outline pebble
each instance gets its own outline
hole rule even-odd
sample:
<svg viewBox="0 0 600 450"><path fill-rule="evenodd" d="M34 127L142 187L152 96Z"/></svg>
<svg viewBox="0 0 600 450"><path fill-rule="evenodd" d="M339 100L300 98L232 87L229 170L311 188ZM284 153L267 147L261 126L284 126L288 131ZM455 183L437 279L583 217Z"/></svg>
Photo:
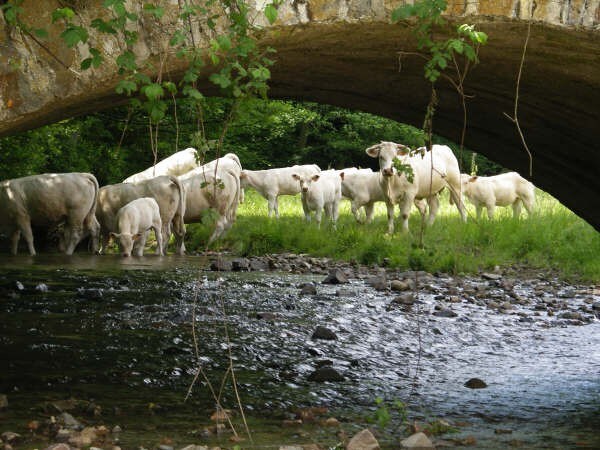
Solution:
<svg viewBox="0 0 600 450"><path fill-rule="evenodd" d="M335 369L331 366L325 366L316 369L315 371L308 375L307 379L308 381L323 382L331 381L332 382L345 381L345 377L341 374Z"/></svg>
<svg viewBox="0 0 600 450"><path fill-rule="evenodd" d="M464 386L471 389L479 389L486 388L487 384L482 380L478 378L472 378L465 382Z"/></svg>
<svg viewBox="0 0 600 450"><path fill-rule="evenodd" d="M333 331L328 328L321 326L317 326L311 337L311 339L333 340L337 340L338 339L337 335Z"/></svg>

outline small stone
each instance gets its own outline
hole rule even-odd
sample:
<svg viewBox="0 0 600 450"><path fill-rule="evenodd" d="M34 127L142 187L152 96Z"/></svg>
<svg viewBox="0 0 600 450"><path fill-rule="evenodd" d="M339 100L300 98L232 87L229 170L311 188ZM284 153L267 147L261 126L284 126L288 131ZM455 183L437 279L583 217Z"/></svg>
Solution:
<svg viewBox="0 0 600 450"><path fill-rule="evenodd" d="M342 288L343 289L338 289L336 292L336 296L341 297L356 297L357 295L356 291L350 289Z"/></svg>
<svg viewBox="0 0 600 450"><path fill-rule="evenodd" d="M321 282L324 284L339 284L348 283L349 281L348 279L342 270L338 268L334 268L333 270L332 268L326 278Z"/></svg>
<svg viewBox="0 0 600 450"><path fill-rule="evenodd" d="M204 446L191 444L184 447L179 450L208 450L210 449L206 446Z"/></svg>
<svg viewBox="0 0 600 450"><path fill-rule="evenodd" d="M316 286L312 283L306 283L301 286L300 294L303 295L316 295L317 291Z"/></svg>
<svg viewBox="0 0 600 450"><path fill-rule="evenodd" d="M578 320L582 321L583 317L581 313L572 311L568 311L561 314L559 317L565 319L574 320Z"/></svg>
<svg viewBox="0 0 600 450"><path fill-rule="evenodd" d="M19 291L23 291L25 288L23 284L19 281L16 281L15 284L15 288Z"/></svg>
<svg viewBox="0 0 600 450"><path fill-rule="evenodd" d="M484 279L489 280L500 280L502 277L502 275L497 273L482 273L481 277Z"/></svg>
<svg viewBox="0 0 600 450"><path fill-rule="evenodd" d="M5 409L8 407L8 399L6 395L4 394L0 394L0 410Z"/></svg>
<svg viewBox="0 0 600 450"><path fill-rule="evenodd" d="M313 333L311 339L334 340L337 340L337 335L331 330L325 327L321 326L317 326L317 327Z"/></svg>
<svg viewBox="0 0 600 450"><path fill-rule="evenodd" d="M54 439L58 442L68 442L71 437L75 432L75 431L64 428L60 428L62 429L59 429Z"/></svg>
<svg viewBox="0 0 600 450"><path fill-rule="evenodd" d="M401 441L400 443L402 448L407 449L417 449L422 450L431 449L435 449L430 439L422 432L418 432Z"/></svg>
<svg viewBox="0 0 600 450"><path fill-rule="evenodd" d="M371 277L368 281L369 285L375 289L381 291L387 290L388 288L387 280L385 276L386 275L383 275L379 276Z"/></svg>
<svg viewBox="0 0 600 450"><path fill-rule="evenodd" d="M323 382L331 381L332 382L344 381L345 380L344 376L340 374L337 370L330 366L325 366L317 369L313 372L307 377L308 381Z"/></svg>
<svg viewBox="0 0 600 450"><path fill-rule="evenodd" d="M464 386L471 389L479 389L486 388L487 384L482 380L478 378L472 378L465 382Z"/></svg>
<svg viewBox="0 0 600 450"><path fill-rule="evenodd" d="M303 422L301 419L296 419L292 420L286 419L288 420L283 420L282 425L282 426L287 428L292 427L302 426Z"/></svg>
<svg viewBox="0 0 600 450"><path fill-rule="evenodd" d="M35 290L41 292L48 292L48 287L45 283L41 283L37 285L36 284Z"/></svg>
<svg viewBox="0 0 600 450"><path fill-rule="evenodd" d="M82 427L81 423L75 419L72 415L66 412L64 412L59 415L57 419L58 419L59 423L63 424L66 428L71 429L81 429Z"/></svg>
<svg viewBox="0 0 600 450"><path fill-rule="evenodd" d="M403 305L412 305L415 303L415 299L413 294L411 293L406 293L395 297L392 301L392 303Z"/></svg>
<svg viewBox="0 0 600 450"><path fill-rule="evenodd" d="M45 450L70 450L70 446L64 443L60 443L56 444L53 444L48 447L45 448Z"/></svg>
<svg viewBox="0 0 600 450"><path fill-rule="evenodd" d="M368 429L364 429L352 437L346 446L346 450L379 450L380 446L377 440L373 435Z"/></svg>
<svg viewBox="0 0 600 450"><path fill-rule="evenodd" d="M211 415L210 419L213 421L218 422L222 422L230 418L233 411L229 410L225 409L225 410L221 409L216 411Z"/></svg>
<svg viewBox="0 0 600 450"><path fill-rule="evenodd" d="M512 434L512 430L508 429L495 429L494 432L496 434Z"/></svg>
<svg viewBox="0 0 600 450"><path fill-rule="evenodd" d="M390 289L393 291L406 291L411 289L410 283L409 283L405 281L396 280L392 280L390 283Z"/></svg>
<svg viewBox="0 0 600 450"><path fill-rule="evenodd" d="M340 422L334 417L330 417L323 421L323 426L328 427L336 427L340 426Z"/></svg>
<svg viewBox="0 0 600 450"><path fill-rule="evenodd" d="M174 447L170 445L162 444L157 447L158 450L174 450Z"/></svg>
<svg viewBox="0 0 600 450"><path fill-rule="evenodd" d="M439 310L434 312L433 315L438 317L447 318L452 318L457 317L457 313L447 308L442 308Z"/></svg>
<svg viewBox="0 0 600 450"><path fill-rule="evenodd" d="M113 434L117 434L121 432L122 430L122 428L118 425L116 425L116 427L115 425L111 431Z"/></svg>

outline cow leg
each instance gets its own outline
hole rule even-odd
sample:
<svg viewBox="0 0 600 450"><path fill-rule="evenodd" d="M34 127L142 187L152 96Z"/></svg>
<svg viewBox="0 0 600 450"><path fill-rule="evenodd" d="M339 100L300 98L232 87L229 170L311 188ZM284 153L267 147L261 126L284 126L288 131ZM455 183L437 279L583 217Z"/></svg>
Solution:
<svg viewBox="0 0 600 450"><path fill-rule="evenodd" d="M460 195L460 186L457 187L449 186L450 196L451 199L455 204L460 213L461 219L466 223L467 219L464 204Z"/></svg>
<svg viewBox="0 0 600 450"><path fill-rule="evenodd" d="M301 201L304 214L304 215L306 222L310 222L311 221L310 210L305 196L303 195L301 195Z"/></svg>
<svg viewBox="0 0 600 450"><path fill-rule="evenodd" d="M386 202L387 211L388 223L388 234L393 234L394 232L394 204Z"/></svg>
<svg viewBox="0 0 600 450"><path fill-rule="evenodd" d="M437 195L433 195L427 199L427 202L429 206L429 216L428 218L427 225L431 226L434 222L439 208L439 199Z"/></svg>
<svg viewBox="0 0 600 450"><path fill-rule="evenodd" d="M20 229L15 229L11 235L11 254L13 255L17 255L18 249L18 244L20 239L21 233Z"/></svg>
<svg viewBox="0 0 600 450"><path fill-rule="evenodd" d="M522 204L521 200L517 198L513 204L512 206L513 212L513 217L514 219L518 219L520 217L521 211L521 204Z"/></svg>
<svg viewBox="0 0 600 450"><path fill-rule="evenodd" d="M331 209L332 209L332 216L331 216L333 224L333 228L336 229L337 225L337 221L339 216L339 204L338 202L334 202Z"/></svg>
<svg viewBox="0 0 600 450"><path fill-rule="evenodd" d="M157 243L156 251L155 254L160 256L164 255L163 246L163 242L162 235L160 231L161 226L160 228L159 224L155 223L152 228L154 231L155 236Z"/></svg>
<svg viewBox="0 0 600 450"><path fill-rule="evenodd" d="M374 211L374 203L369 203L365 205L364 206L366 217L366 223L371 223L373 219Z"/></svg>
<svg viewBox="0 0 600 450"><path fill-rule="evenodd" d="M18 225L20 232L27 243L30 255L35 257L36 253L34 246L33 234L30 223L28 219L24 219L20 221L19 220ZM16 255L17 253L17 247L13 241L13 254ZM16 242L18 245L18 237Z"/></svg>
<svg viewBox="0 0 600 450"><path fill-rule="evenodd" d="M143 256L145 247L149 233L149 231L144 231L139 238L135 241L133 249L132 254L139 257Z"/></svg>
<svg viewBox="0 0 600 450"><path fill-rule="evenodd" d="M480 220L482 211L482 205L478 203L476 205L476 214L477 220Z"/></svg>
<svg viewBox="0 0 600 450"><path fill-rule="evenodd" d="M102 230L101 233L101 248L100 253L103 254L107 251L110 240L110 233L106 230Z"/></svg>
<svg viewBox="0 0 600 450"><path fill-rule="evenodd" d="M65 250L65 254L72 255L76 247L79 242L82 232L81 227L76 226L71 224L65 224L65 232L64 230L66 247Z"/></svg>
<svg viewBox="0 0 600 450"><path fill-rule="evenodd" d="M361 223L360 212L360 206L353 200L351 203L351 211L355 218L357 222L357 223ZM365 209L366 211L366 207L365 205Z"/></svg>
<svg viewBox="0 0 600 450"><path fill-rule="evenodd" d="M225 223L226 219L224 216L220 216L216 222L215 225L215 229L210 237L208 242L207 245L209 245L221 236L225 228Z"/></svg>
<svg viewBox="0 0 600 450"><path fill-rule="evenodd" d="M322 218L323 208L318 206L315 212L315 220L317 224L317 228L320 228Z"/></svg>
<svg viewBox="0 0 600 450"><path fill-rule="evenodd" d="M268 218L269 216L270 218L273 213L276 217L278 217L277 198L276 196L268 194L267 198L268 204Z"/></svg>
<svg viewBox="0 0 600 450"><path fill-rule="evenodd" d="M400 217L402 221L402 232L404 233L408 232L409 228L408 220L409 218L410 212L413 202L405 197L399 206L400 208ZM392 214L393 216L393 211Z"/></svg>

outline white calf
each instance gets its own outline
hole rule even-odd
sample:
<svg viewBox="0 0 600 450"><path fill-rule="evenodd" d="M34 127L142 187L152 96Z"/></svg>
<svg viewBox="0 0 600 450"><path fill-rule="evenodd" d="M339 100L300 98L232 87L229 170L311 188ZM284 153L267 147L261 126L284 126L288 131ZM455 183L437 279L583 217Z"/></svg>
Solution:
<svg viewBox="0 0 600 450"><path fill-rule="evenodd" d="M341 199L341 179L339 175L335 173L317 174L311 176L301 175L294 173L291 177L298 182L301 193L302 204L306 220L310 222L310 212L315 210L315 217L318 227L320 227L323 209L335 227L338 217L339 203Z"/></svg>
<svg viewBox="0 0 600 450"><path fill-rule="evenodd" d="M460 173L457 160L449 147L442 145L433 145L431 152L425 152L425 148L417 149L421 152L411 157L406 146L390 142L382 142L369 148L365 152L370 156L379 159L380 169L380 184L385 197L388 214L388 233L394 233L393 209L395 204L399 204L403 231L408 231L408 217L414 200L426 199L429 206L429 213L428 224L433 224L439 205L439 201L437 195L444 187L448 187L452 199L457 206L463 221L467 220L460 194ZM398 174L392 163L395 159L412 168L413 176L412 184L407 178L405 173ZM424 216L424 208L419 208L420 212Z"/></svg>
<svg viewBox="0 0 600 450"><path fill-rule="evenodd" d="M489 177L462 175L461 177L463 194L475 205L478 220L481 216L481 213L484 206L487 210L488 218L492 219L494 215L494 210L496 206L505 206L512 205L513 213L513 218L519 218L522 203L530 216L532 213L535 201L535 186L515 172L511 172Z"/></svg>
<svg viewBox="0 0 600 450"><path fill-rule="evenodd" d="M374 203L380 201L385 201L385 197L381 188L378 172L365 172L355 171L348 173L345 171L340 171L341 181L341 191L342 195L351 200L351 210L358 223L361 222L359 211L360 207L364 207L366 215L366 222L369 223L372 221L374 209Z"/></svg>
<svg viewBox="0 0 600 450"><path fill-rule="evenodd" d="M155 199L150 197L143 197L132 201L121 207L117 213L116 220L118 232L112 232L111 235L118 239L123 257L129 257L134 250L136 256L142 256L149 231L152 228L155 234L157 242L156 255L163 255L162 223L159 206Z"/></svg>
<svg viewBox="0 0 600 450"><path fill-rule="evenodd" d="M320 168L316 165L297 165L297 166L254 171L250 170L243 170L240 175L241 187L252 187L268 201L268 216L270 217L272 212L279 218L278 205L278 196L283 195L294 195L300 193L300 188L298 183L294 181L293 174L309 178L321 172Z"/></svg>

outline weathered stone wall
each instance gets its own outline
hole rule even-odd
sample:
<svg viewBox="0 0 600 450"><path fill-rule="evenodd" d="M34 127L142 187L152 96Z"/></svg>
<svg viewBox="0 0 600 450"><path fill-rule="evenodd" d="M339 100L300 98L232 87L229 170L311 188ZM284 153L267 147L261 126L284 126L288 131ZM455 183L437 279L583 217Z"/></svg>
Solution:
<svg viewBox="0 0 600 450"><path fill-rule="evenodd" d="M503 114L513 112L515 81L521 57L527 22L533 6L533 25L521 84L519 116L526 138L534 156L532 180L600 229L600 152L598 141L600 113L600 0L449 0L449 21L475 23L489 35L489 43L481 49L480 63L467 78L469 121L467 141L469 147L526 176L529 163L513 124ZM260 42L276 49L270 92L271 97L314 101L363 110L417 125L421 125L430 89L423 76L422 59L405 57L399 65L398 52L416 50L410 23L390 24L391 11L404 2L375 0L287 0L279 9L279 20L271 27L260 13L256 19L265 27ZM103 50L107 61L101 67L87 71L78 70L82 60L88 56L87 45L68 50L59 37L60 27L49 26L51 10L59 6L58 0L24 0L25 22L34 27L47 27L51 38L43 42L53 57L29 37L8 28L0 16L0 136L32 128L68 117L109 107L127 100L113 93L118 79L114 59L120 52L118 40L91 32L90 43ZM176 80L184 69L184 61L175 58L167 43L174 30L186 27L177 18L178 0L163 0L167 12L160 22L147 17L137 26L140 38L135 50L139 62L146 64L148 72ZM433 127L438 134L458 142L462 125L462 113L456 92L442 81L438 85L439 102ZM78 19L84 24L100 13L101 0L76 0ZM205 46L210 37L200 31L208 29L200 22L193 22L194 40L199 47ZM204 81L200 87L207 95L219 94L214 86ZM144 1L130 1L130 7L142 8ZM254 8L264 8L265 0L258 0Z"/></svg>

